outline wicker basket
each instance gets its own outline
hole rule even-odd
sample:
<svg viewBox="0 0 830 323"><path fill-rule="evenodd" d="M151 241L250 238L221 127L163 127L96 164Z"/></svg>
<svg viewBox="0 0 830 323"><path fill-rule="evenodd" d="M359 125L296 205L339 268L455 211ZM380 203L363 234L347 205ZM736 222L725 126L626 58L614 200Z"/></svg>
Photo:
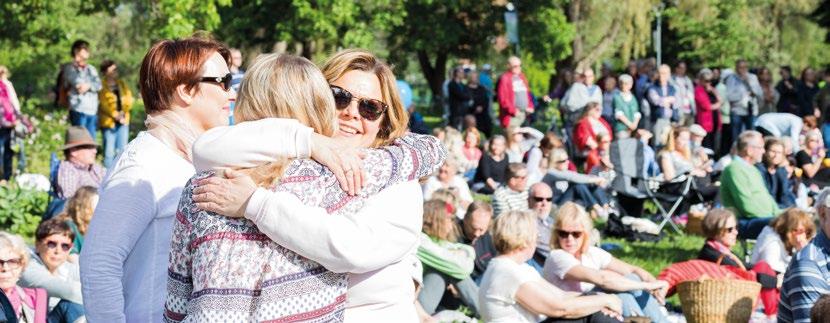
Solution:
<svg viewBox="0 0 830 323"><path fill-rule="evenodd" d="M724 279L702 279L693 281L686 281L678 284L677 289L685 318L690 323L749 322L756 300L761 288L760 283L742 280Z"/></svg>
<svg viewBox="0 0 830 323"><path fill-rule="evenodd" d="M706 214L705 212L695 211L690 210L688 213L688 218L687 223L685 229L686 233L694 235L703 236L702 224Z"/></svg>

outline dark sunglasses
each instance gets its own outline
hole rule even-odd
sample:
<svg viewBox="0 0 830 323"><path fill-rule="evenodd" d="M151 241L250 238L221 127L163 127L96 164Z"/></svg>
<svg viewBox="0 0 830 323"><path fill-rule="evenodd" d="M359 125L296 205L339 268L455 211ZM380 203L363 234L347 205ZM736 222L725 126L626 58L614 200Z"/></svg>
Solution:
<svg viewBox="0 0 830 323"><path fill-rule="evenodd" d="M330 85L334 97L337 109L342 110L348 107L352 100L358 100L358 111L362 118L372 121L377 120L388 108L387 104L379 100L362 98L357 98L350 92L338 86Z"/></svg>
<svg viewBox="0 0 830 323"><path fill-rule="evenodd" d="M535 196L533 197L532 197L535 202L540 202L544 201L551 202L553 198L551 197L539 197Z"/></svg>
<svg viewBox="0 0 830 323"><path fill-rule="evenodd" d="M23 261L19 258L13 258L15 259L0 260L0 268L7 267L5 268L12 269L16 269L20 267Z"/></svg>
<svg viewBox="0 0 830 323"><path fill-rule="evenodd" d="M232 74L228 73L223 77L204 77L200 78L200 82L206 82L219 84L226 92L230 91L231 87L232 78Z"/></svg>
<svg viewBox="0 0 830 323"><path fill-rule="evenodd" d="M65 243L61 243L60 245L61 249L65 252L69 251L72 247L72 244ZM48 241L46 244L47 248L50 249L55 249L58 245L59 244L53 241Z"/></svg>
<svg viewBox="0 0 830 323"><path fill-rule="evenodd" d="M559 230L557 229L556 231L558 236L560 239L564 239L568 237L569 236L573 236L574 239L578 239L582 237L583 232L579 231L570 232L570 231Z"/></svg>

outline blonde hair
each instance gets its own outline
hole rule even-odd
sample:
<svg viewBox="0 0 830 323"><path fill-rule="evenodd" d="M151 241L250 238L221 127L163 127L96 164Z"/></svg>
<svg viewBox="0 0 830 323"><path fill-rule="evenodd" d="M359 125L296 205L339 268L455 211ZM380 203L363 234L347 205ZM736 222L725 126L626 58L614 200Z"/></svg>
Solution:
<svg viewBox="0 0 830 323"><path fill-rule="evenodd" d="M25 268L29 261L29 255L28 248L25 243L23 239L19 235L11 233L4 231L0 231L0 249L8 248L13 252L19 254L21 261L21 274L23 268Z"/></svg>
<svg viewBox="0 0 830 323"><path fill-rule="evenodd" d="M70 220L74 222L77 227L80 234L85 235L89 224L91 221L95 207L92 202L93 198L99 195L97 188L90 186L83 186L76 191L75 195L68 200L65 211L59 216L65 220Z"/></svg>
<svg viewBox="0 0 830 323"><path fill-rule="evenodd" d="M448 203L442 200L437 199L433 199L424 203L423 208L423 232L431 237L452 242L458 241L459 231L456 224L454 215L448 212ZM449 234L444 234L447 230Z"/></svg>
<svg viewBox="0 0 830 323"><path fill-rule="evenodd" d="M378 147L390 144L395 140L401 137L407 132L409 115L400 99L395 77L390 67L369 51L361 49L348 49L335 53L324 65L322 71L329 84L340 78L348 72L355 70L372 73L379 78L383 102L387 104L389 108L382 116L379 131L376 139L372 142L372 147Z"/></svg>
<svg viewBox="0 0 830 323"><path fill-rule="evenodd" d="M312 128L315 132L330 137L336 130L336 111L333 97L328 83L316 66L305 58L284 54L265 54L257 57L247 71L241 86L234 114L236 121L241 122L270 118L293 118ZM260 186L272 185L281 176L290 159L280 159L248 170L249 173Z"/></svg>
<svg viewBox="0 0 830 323"><path fill-rule="evenodd" d="M552 169L556 167L557 165L557 161L568 159L568 155L566 151L562 148L555 148L551 150L548 163L548 169Z"/></svg>
<svg viewBox="0 0 830 323"><path fill-rule="evenodd" d="M515 210L503 213L496 218L491 228L494 245L499 254L505 254L525 247L534 246L537 238L537 231L536 218L531 212Z"/></svg>
<svg viewBox="0 0 830 323"><path fill-rule="evenodd" d="M550 245L551 249L560 249L559 240L555 231L560 229L564 223L575 223L581 225L582 229L582 234L581 239L583 239L579 251L582 255L586 252L590 246L590 238L589 236L593 227L593 223L590 217L583 207L573 202L566 202L558 209L558 213L554 224L552 230Z"/></svg>
<svg viewBox="0 0 830 323"><path fill-rule="evenodd" d="M691 159L691 152L688 146L683 150L679 150L675 142L680 133L687 132L685 133L690 133L690 129L685 127L679 126L681 127L672 127L668 133L668 138L664 150L666 152L672 152L676 151L680 153L685 159Z"/></svg>

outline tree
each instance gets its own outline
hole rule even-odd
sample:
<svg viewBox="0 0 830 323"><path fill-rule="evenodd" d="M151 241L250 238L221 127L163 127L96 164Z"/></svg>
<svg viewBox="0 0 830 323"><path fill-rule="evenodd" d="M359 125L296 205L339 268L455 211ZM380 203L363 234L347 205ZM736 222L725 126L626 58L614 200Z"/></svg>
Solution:
<svg viewBox="0 0 830 323"><path fill-rule="evenodd" d="M818 25L826 29L830 29L830 0L821 0L819 5L815 9L812 14L811 17ZM825 37L825 42L830 43L830 33L827 33Z"/></svg>
<svg viewBox="0 0 830 323"><path fill-rule="evenodd" d="M397 63L405 62L409 54L414 54L436 102L442 95L442 85L445 79L447 61L451 57L477 58L486 53L494 37L502 32L500 21L504 9L487 1L467 0L409 0L404 3L405 17L402 24L394 27L389 33L388 44L390 51L390 58Z"/></svg>

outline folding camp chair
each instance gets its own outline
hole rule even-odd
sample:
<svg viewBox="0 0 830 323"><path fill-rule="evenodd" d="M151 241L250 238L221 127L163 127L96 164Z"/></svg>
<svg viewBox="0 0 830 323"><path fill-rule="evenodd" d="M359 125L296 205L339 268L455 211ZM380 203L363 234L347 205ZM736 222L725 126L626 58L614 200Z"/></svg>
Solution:
<svg viewBox="0 0 830 323"><path fill-rule="evenodd" d="M671 181L665 182L658 176L649 176L646 171L646 164L644 150L644 143L635 138L626 138L612 142L610 156L616 175L611 183L611 187L618 195L618 201L620 196L635 200L642 204L647 199L652 201L656 205L662 220L659 226L660 232L668 224L678 233L683 234L682 230L671 220L674 214L683 202L693 185L692 177L687 174L682 174ZM675 184L682 183L682 189L680 194L670 194L657 191L662 184ZM668 210L663 204L669 205ZM629 213L630 209L625 209Z"/></svg>
<svg viewBox="0 0 830 323"><path fill-rule="evenodd" d="M62 211L63 211L65 205L66 199L59 197L57 181L60 162L56 153L53 152L50 157L50 174L49 179L50 183L49 200L46 210L42 217L44 221L53 217Z"/></svg>

